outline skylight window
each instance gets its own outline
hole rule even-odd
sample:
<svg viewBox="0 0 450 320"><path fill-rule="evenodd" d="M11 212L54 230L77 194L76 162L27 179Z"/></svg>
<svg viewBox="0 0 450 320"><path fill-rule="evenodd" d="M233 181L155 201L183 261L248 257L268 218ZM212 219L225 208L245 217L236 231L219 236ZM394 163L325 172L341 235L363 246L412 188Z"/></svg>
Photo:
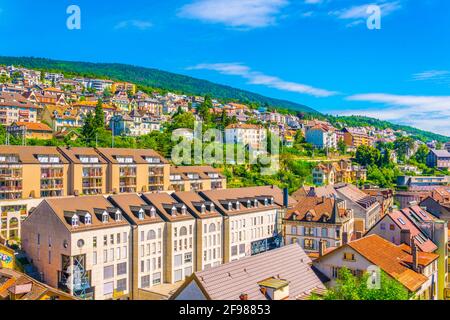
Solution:
<svg viewBox="0 0 450 320"><path fill-rule="evenodd" d="M401 218L398 218L398 220L402 225L406 225L405 221Z"/></svg>

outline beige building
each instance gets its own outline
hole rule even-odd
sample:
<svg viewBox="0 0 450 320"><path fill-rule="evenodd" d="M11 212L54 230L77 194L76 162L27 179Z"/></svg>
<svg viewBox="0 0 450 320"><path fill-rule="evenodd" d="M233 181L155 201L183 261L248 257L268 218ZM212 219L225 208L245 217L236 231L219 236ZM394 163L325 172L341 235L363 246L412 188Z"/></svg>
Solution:
<svg viewBox="0 0 450 320"><path fill-rule="evenodd" d="M80 298L102 300L129 297L130 271L131 257L130 253L131 243L130 225L124 218L121 210L115 207L102 196L91 196L80 198L45 199L22 224L22 247L37 268L46 284L62 290Z"/></svg>
<svg viewBox="0 0 450 320"><path fill-rule="evenodd" d="M7 240L19 240L21 233L21 224L28 216L31 210L37 207L44 199L38 198L40 199L29 199L7 200L0 200L0 237L1 237Z"/></svg>
<svg viewBox="0 0 450 320"><path fill-rule="evenodd" d="M320 242L325 241L326 248L337 247L350 241L353 235L353 214L352 210L347 209L345 201L333 198L317 197L306 197L299 200L297 204L292 209L288 210L283 222L285 244L299 243L302 248L309 254L316 255L320 250Z"/></svg>
<svg viewBox="0 0 450 320"><path fill-rule="evenodd" d="M222 230L223 216L217 211L214 203L203 198L197 193L193 192L180 192L172 194L172 197L185 204L188 210L196 219L196 225L195 232L196 236L195 240L196 246L195 245L196 251L195 255L196 259L195 264L195 271L199 271L215 267L222 264L223 244Z"/></svg>
<svg viewBox="0 0 450 320"><path fill-rule="evenodd" d="M221 174L219 170L209 166L178 166L170 168L170 185L169 190L178 192L189 191L213 190L218 189L226 189L226 177Z"/></svg>
<svg viewBox="0 0 450 320"><path fill-rule="evenodd" d="M147 193L142 195L144 200L151 206L155 208L156 211L165 222L165 236L163 245L165 251L163 264L164 266L163 278L165 283L175 283L183 280L194 272L196 259L195 238L195 233L196 221L187 209L186 205L178 201L170 195L166 193Z"/></svg>
<svg viewBox="0 0 450 320"><path fill-rule="evenodd" d="M168 190L169 186L170 165L167 160L153 150L147 149L121 149L99 148L97 150L104 159L108 162L107 177L107 192L117 193L140 192L152 192Z"/></svg>
<svg viewBox="0 0 450 320"><path fill-rule="evenodd" d="M164 245L165 223L163 219L157 214L155 207L148 205L142 198L135 194L124 194L122 195L114 195L109 198L111 202L121 209L125 217L130 223L132 227L132 238L131 265L130 270L132 270L131 287L133 300L139 298L139 289L145 290L164 282L163 276L164 264Z"/></svg>
<svg viewBox="0 0 450 320"><path fill-rule="evenodd" d="M277 244L277 240L281 241L280 235L281 229L281 219L284 215L283 202L284 204L283 194L281 190L274 186L268 186L264 187L256 187L233 189L204 191L199 194L215 204L215 208L224 216L223 227L223 263L235 260L261 252L266 251ZM288 205L293 205L294 201L289 198Z"/></svg>
<svg viewBox="0 0 450 320"><path fill-rule="evenodd" d="M225 139L227 143L241 144L245 146L249 145L248 146L254 149L259 150L264 147L264 142L267 136L266 131L264 127L260 125L244 124L233 124L226 127L225 132Z"/></svg>
<svg viewBox="0 0 450 320"><path fill-rule="evenodd" d="M65 196L68 194L68 174L69 164L67 159L63 157L56 147L26 146L0 146L0 199L18 199Z"/></svg>
<svg viewBox="0 0 450 320"><path fill-rule="evenodd" d="M58 148L59 151L66 157L69 162L69 177L68 192L72 195L89 195L106 194L107 192L106 186L107 180L107 161L102 157L92 148L76 148L68 147L66 148Z"/></svg>

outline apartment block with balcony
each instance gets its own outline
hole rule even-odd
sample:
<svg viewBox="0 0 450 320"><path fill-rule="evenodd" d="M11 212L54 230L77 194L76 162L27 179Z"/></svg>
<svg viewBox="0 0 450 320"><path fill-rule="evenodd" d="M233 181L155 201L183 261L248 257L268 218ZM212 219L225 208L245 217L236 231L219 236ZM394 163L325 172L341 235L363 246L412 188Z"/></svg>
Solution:
<svg viewBox="0 0 450 320"><path fill-rule="evenodd" d="M196 252L195 271L199 271L208 269L212 267L216 267L222 264L223 246L223 234L222 230L223 226L223 216L217 211L213 202L205 200L197 192L178 192L171 195L177 200L185 204L190 214L194 216L196 220L196 226L195 230L196 237L195 244Z"/></svg>
<svg viewBox="0 0 450 320"><path fill-rule="evenodd" d="M196 251L195 247L196 221L194 217L190 214L186 205L180 202L170 195L166 193L145 193L142 196L149 206L155 208L157 213L165 222L165 235L163 247L165 251L163 264L164 268L163 274L164 282L172 284L183 280L195 271Z"/></svg>
<svg viewBox="0 0 450 320"><path fill-rule="evenodd" d="M177 192L190 191L214 190L217 189L226 189L226 178L221 174L219 170L209 166L178 166L170 168L170 186L169 190Z"/></svg>
<svg viewBox="0 0 450 320"><path fill-rule="evenodd" d="M107 192L106 186L107 180L107 161L102 157L92 148L76 148L68 147L66 148L58 148L59 151L66 157L69 162L69 183L68 192L72 195L91 195L106 194Z"/></svg>
<svg viewBox="0 0 450 320"><path fill-rule="evenodd" d="M129 268L132 270L131 287L133 298L139 298L141 290L147 290L164 282L163 276L165 249L164 245L165 229L165 222L157 213L155 207L148 205L142 198L135 194L125 194L121 195L114 195L109 198L110 201L122 210L125 218L129 221L132 226L132 245L131 258L132 266Z"/></svg>
<svg viewBox="0 0 450 320"><path fill-rule="evenodd" d="M115 207L102 196L91 196L80 198L45 199L22 224L22 245L27 254L42 276L42 281L51 286L64 291L82 299L94 299L98 300L119 299L129 297L130 271L130 251L131 245L130 224L123 218L122 211Z"/></svg>
<svg viewBox="0 0 450 320"><path fill-rule="evenodd" d="M284 203L286 200L287 206L291 206L296 202L288 197L284 199L282 190L274 186L266 186L264 187L254 187L234 189L204 191L199 193L203 198L214 203L216 209L224 216L223 227L223 261L224 263L263 252L277 247L281 245L281 220L284 215Z"/></svg>
<svg viewBox="0 0 450 320"><path fill-rule="evenodd" d="M42 200L41 198L37 199L26 199L4 200L0 200L0 236L6 240L19 240L21 232L21 224L28 216L31 210L32 210L38 206Z"/></svg>
<svg viewBox="0 0 450 320"><path fill-rule="evenodd" d="M169 186L170 165L167 160L153 150L145 149L121 149L97 148L98 153L108 162L107 177L107 192L118 193L155 192L168 190Z"/></svg>
<svg viewBox="0 0 450 320"><path fill-rule="evenodd" d="M0 199L12 199L67 196L68 182L68 169L69 163L67 159L61 155L56 147L18 146L0 146L0 172L3 173L0 177Z"/></svg>

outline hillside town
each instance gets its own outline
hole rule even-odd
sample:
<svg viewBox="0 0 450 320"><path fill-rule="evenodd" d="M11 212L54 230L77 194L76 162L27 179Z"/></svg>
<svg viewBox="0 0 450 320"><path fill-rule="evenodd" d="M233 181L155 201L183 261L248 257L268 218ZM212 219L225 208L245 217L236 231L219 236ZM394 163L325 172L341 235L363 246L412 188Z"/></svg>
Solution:
<svg viewBox="0 0 450 320"><path fill-rule="evenodd" d="M450 142L426 141L404 131L372 126L355 126L323 116L280 110L270 106L169 92L117 80L89 78L12 66L0 66L0 161L0 300L279 300L342 299L343 279L373 277L376 294L368 295L383 300L383 286L396 289L398 300L450 300L448 261L450 208ZM260 176L258 165L243 164L195 163L183 166L174 163L166 137L175 132L189 142L195 138L191 120L202 121L205 125L223 130L223 140L243 147L246 153L265 148L269 136L278 136L281 145L280 174L268 177Z"/></svg>

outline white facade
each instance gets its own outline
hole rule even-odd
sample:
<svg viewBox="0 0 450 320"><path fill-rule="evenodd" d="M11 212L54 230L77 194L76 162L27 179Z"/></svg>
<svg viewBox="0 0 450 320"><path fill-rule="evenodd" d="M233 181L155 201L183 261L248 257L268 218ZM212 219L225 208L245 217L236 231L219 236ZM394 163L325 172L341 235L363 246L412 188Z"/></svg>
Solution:
<svg viewBox="0 0 450 320"><path fill-rule="evenodd" d="M172 270L169 271L172 273L172 283L178 282L183 280L194 272L195 258L195 249L194 245L195 239L195 219L184 221L172 222L172 234L171 238L173 242L173 250L171 258Z"/></svg>

